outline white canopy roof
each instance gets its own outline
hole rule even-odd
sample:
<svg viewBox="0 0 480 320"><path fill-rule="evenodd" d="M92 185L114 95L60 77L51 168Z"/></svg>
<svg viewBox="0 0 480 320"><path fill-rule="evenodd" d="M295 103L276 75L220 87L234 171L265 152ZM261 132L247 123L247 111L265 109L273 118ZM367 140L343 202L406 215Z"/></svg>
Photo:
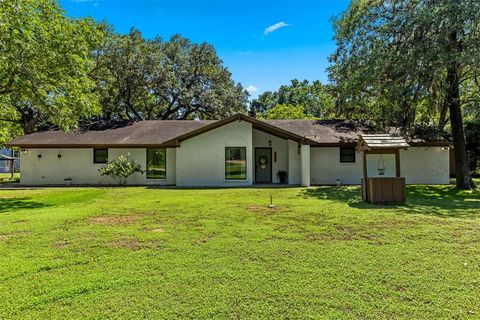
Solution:
<svg viewBox="0 0 480 320"><path fill-rule="evenodd" d="M404 148L405 149L409 147L409 145L400 135L390 134L366 134L358 136L360 137L357 146L357 150L387 149L400 149Z"/></svg>

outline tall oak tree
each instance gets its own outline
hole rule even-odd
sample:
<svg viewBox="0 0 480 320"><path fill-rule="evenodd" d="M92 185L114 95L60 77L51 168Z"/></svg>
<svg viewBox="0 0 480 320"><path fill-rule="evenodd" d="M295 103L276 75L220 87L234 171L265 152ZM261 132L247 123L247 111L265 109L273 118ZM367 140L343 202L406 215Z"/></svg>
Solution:
<svg viewBox="0 0 480 320"><path fill-rule="evenodd" d="M401 119L400 124L407 131L414 125L420 108L424 108L423 113L434 113L440 110L441 118L445 119L448 111L452 133L456 162L457 189L468 189L474 187L467 161L462 109L463 105L467 103L464 92L466 83L480 87L477 78L480 68L480 2L476 0L353 0L346 11L338 18L334 20L335 36L337 50L331 57L330 77L340 96L340 109L348 113L362 114L380 119Z"/></svg>
<svg viewBox="0 0 480 320"><path fill-rule="evenodd" d="M32 133L43 123L56 124L66 130L76 126L79 119L88 117L99 111L97 97L94 92L95 83L89 75L94 65L90 52L97 46L102 35L102 30L90 19L71 19L66 17L56 0L10 0L0 2L0 120L8 132L15 132L20 128L25 133Z"/></svg>

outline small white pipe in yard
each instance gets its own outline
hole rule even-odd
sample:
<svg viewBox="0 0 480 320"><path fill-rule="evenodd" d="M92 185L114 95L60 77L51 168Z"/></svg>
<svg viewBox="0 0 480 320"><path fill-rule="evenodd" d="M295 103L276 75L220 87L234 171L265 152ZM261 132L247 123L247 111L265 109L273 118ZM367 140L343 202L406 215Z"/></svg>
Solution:
<svg viewBox="0 0 480 320"><path fill-rule="evenodd" d="M273 202L273 195L274 194L270 193L270 203L268 207L269 208L273 208L274 207Z"/></svg>

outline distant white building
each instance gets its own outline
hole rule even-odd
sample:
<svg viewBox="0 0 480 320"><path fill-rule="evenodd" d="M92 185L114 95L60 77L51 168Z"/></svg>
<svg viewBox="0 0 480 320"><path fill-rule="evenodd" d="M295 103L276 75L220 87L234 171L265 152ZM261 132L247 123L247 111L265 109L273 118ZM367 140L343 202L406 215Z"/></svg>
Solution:
<svg viewBox="0 0 480 320"><path fill-rule="evenodd" d="M2 148L1 150L0 148L0 155L2 155L10 157L19 157L19 152L15 150L6 148ZM0 161L0 173L10 173L12 169L11 166L11 162L9 161ZM20 161L18 158L14 163L15 167L15 171L18 172L20 171Z"/></svg>
<svg viewBox="0 0 480 320"><path fill-rule="evenodd" d="M142 121L111 129L86 131L78 130L72 132L50 131L35 133L14 139L8 145L20 148L22 165L21 184L30 185L59 185L67 183L86 185L113 184L111 178L99 175L99 170L107 161L127 153L143 167L145 174L137 173L128 179L127 184L136 185L217 186L223 187L262 184L316 185L359 184L363 173L364 157L355 148L360 134L369 133L365 128L356 127L352 122L329 120L275 120L265 121L238 114L222 120L214 121L174 120ZM408 184L449 184L449 141L407 140L410 147L400 150L400 164L396 168L394 152L387 150L365 156L369 176L381 175L387 177L400 173Z"/></svg>

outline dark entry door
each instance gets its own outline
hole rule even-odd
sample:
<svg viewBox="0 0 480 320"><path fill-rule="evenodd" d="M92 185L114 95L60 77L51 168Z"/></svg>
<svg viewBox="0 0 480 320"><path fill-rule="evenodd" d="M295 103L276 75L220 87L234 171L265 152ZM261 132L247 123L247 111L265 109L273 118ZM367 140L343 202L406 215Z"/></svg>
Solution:
<svg viewBox="0 0 480 320"><path fill-rule="evenodd" d="M255 148L255 183L272 183L272 165L271 160L272 156L272 152L271 148Z"/></svg>

